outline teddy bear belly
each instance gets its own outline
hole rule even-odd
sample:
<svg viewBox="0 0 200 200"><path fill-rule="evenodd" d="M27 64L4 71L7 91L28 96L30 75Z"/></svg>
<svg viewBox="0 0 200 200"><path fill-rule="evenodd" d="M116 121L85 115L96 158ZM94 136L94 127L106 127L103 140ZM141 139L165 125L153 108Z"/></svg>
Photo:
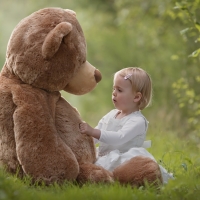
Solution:
<svg viewBox="0 0 200 200"><path fill-rule="evenodd" d="M72 124L72 126L70 126L66 125L66 121L64 125L64 123L62 123L62 129L64 129L64 131L60 131L61 129L61 128L59 125L59 129L57 129L61 139L63 140L68 147L70 147L76 158L79 164L86 163L94 163L96 159L96 156L94 144L92 138L88 136L84 135L82 135L76 127L80 126L77 124ZM75 130L70 130L69 126L70 127L75 127ZM57 125L58 127L58 124Z"/></svg>

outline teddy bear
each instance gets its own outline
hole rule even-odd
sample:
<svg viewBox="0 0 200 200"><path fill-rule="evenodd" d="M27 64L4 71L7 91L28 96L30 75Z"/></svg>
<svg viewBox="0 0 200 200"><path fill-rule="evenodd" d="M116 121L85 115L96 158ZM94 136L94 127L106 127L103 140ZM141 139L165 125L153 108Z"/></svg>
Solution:
<svg viewBox="0 0 200 200"><path fill-rule="evenodd" d="M144 184L144 180L151 182L161 179L158 164L148 158L136 157L118 167L114 172L110 172L103 168L95 165L96 155L95 146L92 137L80 133L79 125L82 121L79 112L62 97L60 91L65 91L77 95L83 95L93 90L101 79L101 72L89 63L86 59L86 41L81 27L76 17L76 13L72 10L59 8L44 8L33 13L20 21L18 25L14 28L8 43L6 55L6 60L0 74L0 166L12 173L17 173L19 177L30 176L33 181L43 182L48 185L55 182L62 183L65 181L76 181L80 183L84 183L89 181L96 183L101 182L112 183L117 180L123 184L131 183L133 185L139 185Z"/></svg>

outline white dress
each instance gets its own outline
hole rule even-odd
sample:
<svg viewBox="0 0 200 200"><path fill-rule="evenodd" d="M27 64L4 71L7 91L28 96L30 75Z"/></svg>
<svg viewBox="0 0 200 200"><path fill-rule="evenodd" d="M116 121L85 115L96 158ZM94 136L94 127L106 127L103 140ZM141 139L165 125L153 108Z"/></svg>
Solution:
<svg viewBox="0 0 200 200"><path fill-rule="evenodd" d="M99 143L99 147L97 147L97 160L95 164L101 166L107 170L112 171L118 166L136 156L144 156L148 157L152 159L156 162L155 158L145 149L151 146L151 141L145 141L146 134L148 127L148 122L141 112L139 111L134 112L120 119L116 119L115 117L119 111L116 108L104 116L99 122L96 128L102 131L99 140L95 140L95 143ZM173 175L167 172L163 167L159 165L161 170L163 180L164 184L168 182L168 179L173 178Z"/></svg>

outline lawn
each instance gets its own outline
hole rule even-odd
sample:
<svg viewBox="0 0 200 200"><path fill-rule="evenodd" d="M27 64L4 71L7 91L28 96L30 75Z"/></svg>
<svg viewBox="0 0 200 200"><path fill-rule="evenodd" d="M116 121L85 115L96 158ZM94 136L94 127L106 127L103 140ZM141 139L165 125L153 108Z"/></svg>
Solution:
<svg viewBox="0 0 200 200"><path fill-rule="evenodd" d="M93 199L97 200L100 199L127 200L132 199L136 200L147 199L149 200L154 199L190 199L192 200L200 198L200 167L199 146L195 141L189 140L183 137L179 138L175 132L168 130L163 130L158 127L151 127L149 131L147 139L152 139L152 146L149 150L155 157L161 165L162 165L175 175L175 180L170 180L167 185L162 186L158 189L148 185L138 188L132 188L129 186L123 187L116 183L110 185L98 184L100 185L86 184L81 187L75 184L70 183L66 183L61 186L55 184L47 187L45 186L31 185L29 179L20 180L15 176L5 173L2 169L0 172L0 199L9 199L16 200L14 199L26 200L30 199L45 200L57 199L61 200L72 199L76 200L81 199Z"/></svg>

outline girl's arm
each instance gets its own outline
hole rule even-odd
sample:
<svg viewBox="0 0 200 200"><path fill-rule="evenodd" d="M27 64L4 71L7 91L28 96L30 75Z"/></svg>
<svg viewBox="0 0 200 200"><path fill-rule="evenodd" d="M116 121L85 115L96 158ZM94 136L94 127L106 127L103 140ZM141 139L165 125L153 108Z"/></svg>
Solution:
<svg viewBox="0 0 200 200"><path fill-rule="evenodd" d="M138 136L140 136L140 135L145 137L147 128L146 121L143 117L136 117L129 119L122 127L122 128L117 131L111 131L103 130L99 131L101 132L99 140L100 141L107 144L113 145L121 145Z"/></svg>
<svg viewBox="0 0 200 200"><path fill-rule="evenodd" d="M117 145L121 145L136 137L137 136L146 134L147 125L145 124L147 123L143 117L136 117L129 119L124 125L122 128L117 131L111 131L96 129L93 128L85 122L80 124L80 127L81 133L84 133L93 137L104 143L113 145L113 144Z"/></svg>

